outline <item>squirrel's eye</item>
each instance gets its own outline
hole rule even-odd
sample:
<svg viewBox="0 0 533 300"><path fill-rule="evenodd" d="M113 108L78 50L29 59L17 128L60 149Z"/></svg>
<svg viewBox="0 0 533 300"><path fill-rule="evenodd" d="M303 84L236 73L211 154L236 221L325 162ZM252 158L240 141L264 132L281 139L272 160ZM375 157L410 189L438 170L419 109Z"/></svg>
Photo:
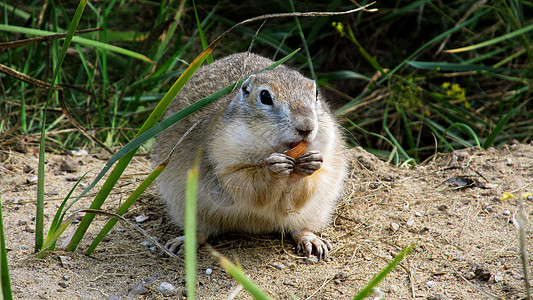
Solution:
<svg viewBox="0 0 533 300"><path fill-rule="evenodd" d="M316 93L316 101L318 101L319 96L319 92L317 88Z"/></svg>
<svg viewBox="0 0 533 300"><path fill-rule="evenodd" d="M262 104L269 105L273 105L273 102L272 97L268 90L262 90L260 93L260 100Z"/></svg>

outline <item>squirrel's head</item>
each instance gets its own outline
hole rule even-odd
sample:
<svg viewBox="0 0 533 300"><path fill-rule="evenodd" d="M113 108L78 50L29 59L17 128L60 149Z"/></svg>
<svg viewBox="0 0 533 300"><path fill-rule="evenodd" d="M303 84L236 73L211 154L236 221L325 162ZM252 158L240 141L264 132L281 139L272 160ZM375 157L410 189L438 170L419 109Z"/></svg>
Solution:
<svg viewBox="0 0 533 300"><path fill-rule="evenodd" d="M321 103L315 82L304 77L296 71L279 67L273 70L264 71L248 78L244 82L236 99L244 116L251 118L256 130L270 137L275 137L275 142L281 143L290 148L303 140L310 142L314 139L319 129L317 111L321 111Z"/></svg>

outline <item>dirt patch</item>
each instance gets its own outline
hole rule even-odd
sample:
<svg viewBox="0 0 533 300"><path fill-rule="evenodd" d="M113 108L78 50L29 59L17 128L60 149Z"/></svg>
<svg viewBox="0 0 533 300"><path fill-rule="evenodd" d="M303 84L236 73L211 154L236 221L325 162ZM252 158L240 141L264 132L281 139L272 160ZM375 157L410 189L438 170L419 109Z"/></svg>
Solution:
<svg viewBox="0 0 533 300"><path fill-rule="evenodd" d="M519 299L525 295L517 229L517 205L519 192L530 193L533 188L533 145L513 145L502 149L464 150L441 156L416 168L397 168L380 161L360 148L350 150L352 172L333 222L321 233L333 243L329 261L319 263L296 257L294 242L279 236L255 236L229 235L210 241L212 247L241 264L246 273L274 299L288 299L292 295L300 299L349 299L362 287L404 247L414 243L415 248L402 264L386 277L377 293L383 293L387 299L481 299L493 294L506 299ZM182 263L166 256L149 243L145 237L131 227L118 224L90 258L82 254L107 219L99 216L76 252L53 251L40 260L33 255L34 224L36 186L33 182L37 165L37 155L1 152L0 185L12 283L15 299L126 299L128 294L151 299L161 299L185 295L184 272ZM62 163L68 157L49 154L47 158L45 220L48 225L61 201L74 185L72 181L89 170L104 165L104 161L90 155L70 158L75 165ZM199 299L226 298L234 294L236 299L251 298L219 266L205 248L198 254L198 283L197 294ZM152 189L128 212L127 218L134 222L136 216L147 216L148 220L137 224L162 243L176 235L177 231L171 224ZM150 170L150 163L143 157L136 157L104 206L105 210L114 211L129 195ZM93 197L84 197L73 209L86 208ZM531 195L525 202L526 215L531 216L533 204ZM91 171L83 183L88 184L98 171ZM169 282L176 290L160 288L163 282ZM527 222L527 237L532 235L532 225ZM453 188L462 181L471 185L461 188ZM527 248L531 252L533 243L529 238ZM516 196L502 199L505 192ZM83 187L77 187L74 194L79 194Z"/></svg>

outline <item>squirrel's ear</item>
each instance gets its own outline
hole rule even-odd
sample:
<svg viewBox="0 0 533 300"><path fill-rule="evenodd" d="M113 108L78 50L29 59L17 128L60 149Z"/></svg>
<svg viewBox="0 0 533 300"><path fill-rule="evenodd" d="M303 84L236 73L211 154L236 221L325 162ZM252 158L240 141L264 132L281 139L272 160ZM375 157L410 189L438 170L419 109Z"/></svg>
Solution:
<svg viewBox="0 0 533 300"><path fill-rule="evenodd" d="M251 75L244 81L241 87L241 89L243 97L244 97L248 96L251 91L251 83L255 75Z"/></svg>

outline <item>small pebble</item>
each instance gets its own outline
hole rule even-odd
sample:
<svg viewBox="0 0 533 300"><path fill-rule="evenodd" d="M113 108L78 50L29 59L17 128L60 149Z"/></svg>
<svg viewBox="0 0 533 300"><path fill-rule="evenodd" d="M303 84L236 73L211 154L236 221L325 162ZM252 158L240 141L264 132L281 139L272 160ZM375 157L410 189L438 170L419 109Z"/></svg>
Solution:
<svg viewBox="0 0 533 300"><path fill-rule="evenodd" d="M294 263L289 263L288 266L289 269L295 269L296 268L296 264Z"/></svg>
<svg viewBox="0 0 533 300"><path fill-rule="evenodd" d="M138 223L142 223L150 219L149 218L149 217L144 215L140 215L136 217L135 220Z"/></svg>
<svg viewBox="0 0 533 300"><path fill-rule="evenodd" d="M279 270L282 270L286 268L286 266L284 264L280 263L272 263L269 265Z"/></svg>
<svg viewBox="0 0 533 300"><path fill-rule="evenodd" d="M44 193L47 195L54 196L55 196L59 194L60 193L56 190L51 190Z"/></svg>
<svg viewBox="0 0 533 300"><path fill-rule="evenodd" d="M148 285L153 283L157 280L151 277L144 277L146 278L142 278L144 279L142 280L145 285L147 284Z"/></svg>
<svg viewBox="0 0 533 300"><path fill-rule="evenodd" d="M455 257L454 256L453 261L464 261L467 260L463 257Z"/></svg>
<svg viewBox="0 0 533 300"><path fill-rule="evenodd" d="M318 263L318 258L315 256L310 256L312 257L308 257L303 260L304 263L309 264L313 264Z"/></svg>
<svg viewBox="0 0 533 300"><path fill-rule="evenodd" d="M29 233L35 233L35 228L33 226L27 225L26 225L24 229L24 231L25 231Z"/></svg>
<svg viewBox="0 0 533 300"><path fill-rule="evenodd" d="M415 223L414 218L410 217L406 223L406 226L409 227L413 227L413 226Z"/></svg>
<svg viewBox="0 0 533 300"><path fill-rule="evenodd" d="M486 183L482 186L486 189L494 189L498 187L498 184L492 183Z"/></svg>
<svg viewBox="0 0 533 300"><path fill-rule="evenodd" d="M533 201L533 194L531 194L527 196L527 200Z"/></svg>
<svg viewBox="0 0 533 300"><path fill-rule="evenodd" d="M27 225L30 221L30 219L26 218L22 219L19 219L17 223L18 226Z"/></svg>
<svg viewBox="0 0 533 300"><path fill-rule="evenodd" d="M175 286L170 283L166 282L161 282L160 286L156 289L163 294L163 296L167 297L175 295L177 290Z"/></svg>
<svg viewBox="0 0 533 300"><path fill-rule="evenodd" d="M62 279L68 281L69 280L69 276L65 275L64 276L63 274Z"/></svg>
<svg viewBox="0 0 533 300"><path fill-rule="evenodd" d="M398 292L399 289L398 286L394 285L390 285L390 286L389 288L391 293L395 293Z"/></svg>
<svg viewBox="0 0 533 300"><path fill-rule="evenodd" d="M513 160L511 158L507 158L505 164L508 166L513 166L514 164Z"/></svg>
<svg viewBox="0 0 533 300"><path fill-rule="evenodd" d="M211 268L207 268L205 272L207 275L211 275L213 271Z"/></svg>
<svg viewBox="0 0 533 300"><path fill-rule="evenodd" d="M73 150L72 149L71 154L76 157L87 156L88 154L87 150L83 149L79 150Z"/></svg>
<svg viewBox="0 0 533 300"><path fill-rule="evenodd" d="M71 159L72 158L66 158L60 161L60 170L62 171L71 172L75 172L79 169L79 165L76 161Z"/></svg>
<svg viewBox="0 0 533 300"><path fill-rule="evenodd" d="M420 212L416 212L413 214L417 217L422 217L422 214Z"/></svg>
<svg viewBox="0 0 533 300"><path fill-rule="evenodd" d="M38 181L38 176L33 176L29 178L27 178L27 183L30 184L36 184Z"/></svg>
<svg viewBox="0 0 533 300"><path fill-rule="evenodd" d="M392 222L391 221L390 226L393 231L397 231L400 227L399 224L395 223L396 222Z"/></svg>
<svg viewBox="0 0 533 300"><path fill-rule="evenodd" d="M145 286L144 288L143 284L138 284L133 286L132 286L128 293L128 298L134 298L141 295L148 293L149 291Z"/></svg>
<svg viewBox="0 0 533 300"><path fill-rule="evenodd" d="M507 216L511 215L511 212L509 210L505 210L501 213L505 216Z"/></svg>
<svg viewBox="0 0 533 300"><path fill-rule="evenodd" d="M25 173L29 173L33 171L35 169L30 166L25 164L23 167L23 172Z"/></svg>
<svg viewBox="0 0 533 300"><path fill-rule="evenodd" d="M429 288L431 288L435 286L436 284L436 282L432 280L430 280L426 282L426 286Z"/></svg>
<svg viewBox="0 0 533 300"><path fill-rule="evenodd" d="M59 256L60 262L62 267L67 268L71 265L70 264L71 257L67 256Z"/></svg>
<svg viewBox="0 0 533 300"><path fill-rule="evenodd" d="M494 281L497 283L503 281L503 276L501 272L499 272L495 274L494 277Z"/></svg>
<svg viewBox="0 0 533 300"><path fill-rule="evenodd" d="M476 276L474 272L467 272L464 276L467 280L471 280L475 278L475 276Z"/></svg>
<svg viewBox="0 0 533 300"><path fill-rule="evenodd" d="M489 212L493 212L493 207L491 205L487 205L485 208L485 211L491 213Z"/></svg>
<svg viewBox="0 0 533 300"><path fill-rule="evenodd" d="M61 281L57 284L59 284L60 287L61 285L61 287L66 289L69 285L69 283L65 281Z"/></svg>
<svg viewBox="0 0 533 300"><path fill-rule="evenodd" d="M74 176L69 176L65 177L65 180L68 182L75 182L79 181L82 177L81 175L72 175Z"/></svg>

